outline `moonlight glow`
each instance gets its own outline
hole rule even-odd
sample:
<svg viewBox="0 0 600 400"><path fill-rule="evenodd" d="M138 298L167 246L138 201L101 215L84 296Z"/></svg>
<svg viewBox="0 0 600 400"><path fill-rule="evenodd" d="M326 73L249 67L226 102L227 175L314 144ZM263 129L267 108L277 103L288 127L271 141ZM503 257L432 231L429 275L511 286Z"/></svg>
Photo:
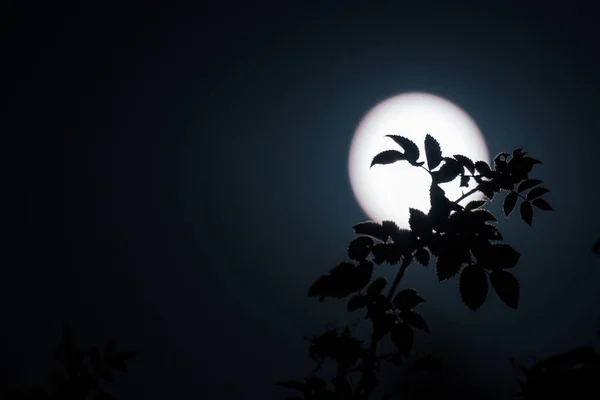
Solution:
<svg viewBox="0 0 600 400"><path fill-rule="evenodd" d="M406 93L383 101L370 110L360 123L352 141L349 157L349 175L354 194L365 213L374 221L393 220L401 227L408 227L409 208L416 208L428 213L430 207L429 190L431 179L426 171L402 161L387 165L376 165L370 168L373 157L382 151L392 149L403 151L388 135L398 135L406 137L416 143L421 153L420 161L425 161L424 140L428 132L439 142L443 156L463 155L474 161L482 160L489 163L489 155L485 141L475 122L459 107L440 97L422 93ZM456 200L465 192L475 187L476 183L472 179L469 188L461 188L459 179L440 185L450 200ZM463 205L472 200L481 199L482 195L477 193L462 201Z"/></svg>

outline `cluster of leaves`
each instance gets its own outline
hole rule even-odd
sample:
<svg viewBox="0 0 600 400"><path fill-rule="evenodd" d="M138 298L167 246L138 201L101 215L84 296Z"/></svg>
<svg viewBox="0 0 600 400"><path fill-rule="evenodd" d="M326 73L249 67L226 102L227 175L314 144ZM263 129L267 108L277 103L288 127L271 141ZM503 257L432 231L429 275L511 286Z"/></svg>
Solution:
<svg viewBox="0 0 600 400"><path fill-rule="evenodd" d="M105 390L103 382L113 382L115 371L127 372L128 368L127 363L138 355L135 351L117 351L117 344L114 338L109 339L103 349L96 347L85 349L77 347L74 341L71 329L65 326L62 333L62 339L54 352L54 359L60 363L61 371L51 376L52 390L38 389L29 394L21 393L11 393L11 399L16 400L34 399L55 400L85 400L89 399L98 400L115 400L113 396Z"/></svg>
<svg viewBox="0 0 600 400"><path fill-rule="evenodd" d="M478 309L486 300L490 283L502 301L511 308L517 309L519 298L519 285L515 276L508 271L518 263L520 255L514 248L503 242L502 235L496 226L497 218L483 207L501 192L507 192L503 206L505 216L510 215L520 199L520 216L528 225L532 225L534 207L546 211L553 209L541 196L548 192L540 180L529 176L534 166L541 163L520 149L496 155L493 167L482 161L474 162L463 155L443 156L438 142L428 134L424 144L427 168L416 144L405 137L388 135L404 151L388 150L374 156L371 167L405 161L412 166L425 169L431 176L430 196L431 207L428 213L413 208L409 209L409 229L401 229L392 221L358 223L353 228L357 236L348 247L348 260L341 263L313 283L307 294L324 302L325 298L348 299L347 307L349 312L364 310L366 319L372 322L372 334L369 347L364 347L363 342L352 338L348 330L341 334L326 332L330 349L340 349L338 342L343 336L346 343L352 343L353 349L341 362L338 358L342 352L320 350L318 362L330 357L338 363L338 376L332 382L334 389L330 391L324 381L313 378L304 381L282 382L278 384L300 391L304 399L368 399L377 383L374 371L380 359L397 364L411 352L414 339L414 329L429 332L427 322L413 309L425 300L413 289L396 290L409 265L414 261L426 268L434 259L438 281L445 281L459 275L459 289L462 300L472 310ZM469 187L472 179L477 186L454 201L447 198L440 184L451 182L458 178L462 187ZM395 280L389 285L384 277L373 278L375 265L400 266ZM377 357L376 350L377 343L389 335L396 348L396 353L385 357ZM346 376L355 364L360 364L361 379L353 391ZM463 206L460 202L476 192L482 192L488 200L474 200Z"/></svg>

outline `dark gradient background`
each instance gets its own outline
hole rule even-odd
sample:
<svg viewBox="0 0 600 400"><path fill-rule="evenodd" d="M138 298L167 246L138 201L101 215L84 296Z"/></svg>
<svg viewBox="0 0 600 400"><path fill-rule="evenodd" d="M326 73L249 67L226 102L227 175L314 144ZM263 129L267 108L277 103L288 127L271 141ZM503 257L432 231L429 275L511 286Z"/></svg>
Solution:
<svg viewBox="0 0 600 400"><path fill-rule="evenodd" d="M598 166L600 92L597 13L573 0L564 4L477 6L426 2L416 5L310 7L298 1L276 7L227 4L217 7L147 9L31 7L27 10L4 8L2 27L6 109L2 128L6 153L5 241L0 282L2 378L9 387L44 382L51 367L50 354L64 322L72 325L82 344L92 345L116 334L123 346L139 349L140 357L116 386L116 393L130 399L282 399L288 392L275 386L275 380L301 378L312 369L303 335L319 333L327 322L346 319L345 302L320 303L305 296L309 284L346 257L345 248L353 236L351 226L366 218L353 197L347 175L347 159L352 133L363 115L379 101L404 91L426 91L449 99L469 113L482 130L492 155L522 147L543 162L536 174L552 191L547 198L556 212L536 214L533 229L516 217L499 220L506 241L523 253L515 273L523 286L519 311L508 309L492 292L483 308L473 313L461 303L456 280L437 284L433 269L410 269L402 286L416 287L427 300L421 310L433 333L419 336L417 348L443 356L450 368L439 377L436 385L462 387L463 395L476 392L493 399L517 388L508 357L544 356L594 341L600 311L599 264L589 249L600 233ZM387 386L400 380L389 371Z"/></svg>

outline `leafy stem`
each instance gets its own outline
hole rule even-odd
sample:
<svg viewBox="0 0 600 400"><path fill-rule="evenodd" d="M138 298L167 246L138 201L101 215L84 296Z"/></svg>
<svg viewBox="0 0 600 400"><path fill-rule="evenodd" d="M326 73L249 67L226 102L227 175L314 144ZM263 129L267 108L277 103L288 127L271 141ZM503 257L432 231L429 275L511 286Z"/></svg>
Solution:
<svg viewBox="0 0 600 400"><path fill-rule="evenodd" d="M433 180L430 188L431 210L427 213L410 208L409 229L402 229L393 221L359 223L353 227L356 237L348 246L348 261L341 262L328 273L323 275L310 286L307 294L322 301L326 298L348 299L347 312L366 311L365 319L371 319L373 329L368 346L352 336L347 327L341 334L333 328L311 341L310 356L321 365L326 358L335 360L338 364L337 376L331 382L334 388L329 390L327 381L313 376L302 381L279 382L279 385L301 392L306 400L330 398L368 400L378 383L376 376L381 360L386 360L396 364L411 354L416 331L430 332L426 321L414 308L425 301L413 288L397 289L413 259L423 266L428 266L433 256L438 282L459 277L459 291L464 304L473 311L484 305L490 286L508 307L517 309L520 295L520 287L517 279L510 271L518 262L520 254L508 244L502 243L503 239L495 224L497 220L492 213L482 208L486 203L503 190L511 191L504 200L503 210L506 217L514 208L519 198L527 200L520 205L521 218L531 226L533 211L532 205L547 212L553 209L540 196L550 190L539 186L543 181L528 176L534 165L540 163L519 149L510 153L500 153L495 158L493 168L484 161L473 161L462 155L444 158L436 140L428 134L425 140L426 168L420 158L419 146L405 137L390 135L391 139L405 151L387 150L374 157L370 167L403 161L426 170ZM474 178L478 185L452 202L439 185L460 177L461 187L468 186L469 179ZM386 278L373 276L374 268L385 263L400 266L386 296L383 292L389 286ZM377 343L387 335L398 350L394 354L377 355ZM481 192L488 200L471 201L463 208L457 204L476 192ZM350 372L358 372L360 377L353 391ZM525 197L520 193L531 189Z"/></svg>
<svg viewBox="0 0 600 400"><path fill-rule="evenodd" d="M399 270L390 288L387 298L389 300L391 300L399 284L412 260L412 258L410 257L404 257L403 261Z"/></svg>

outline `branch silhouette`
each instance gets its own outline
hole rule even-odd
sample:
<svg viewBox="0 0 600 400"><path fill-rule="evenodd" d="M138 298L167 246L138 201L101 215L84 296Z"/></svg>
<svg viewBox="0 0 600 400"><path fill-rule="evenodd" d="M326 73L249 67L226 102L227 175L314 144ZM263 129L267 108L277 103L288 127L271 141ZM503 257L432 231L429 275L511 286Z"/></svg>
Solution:
<svg viewBox="0 0 600 400"><path fill-rule="evenodd" d="M117 349L117 340L111 337L103 348L93 347L86 349L78 347L75 343L71 327L63 327L61 341L54 351L54 359L59 362L61 366L60 371L50 376L51 388L47 390L40 387L29 393L21 392L13 392L9 394L8 400L115 400L117 399L106 390L106 383L114 382L114 375L116 371L126 372L130 361L137 357L137 352L132 350L122 351Z"/></svg>
<svg viewBox="0 0 600 400"><path fill-rule="evenodd" d="M549 192L541 180L529 176L535 165L542 163L521 149L495 155L493 167L482 161L473 161L463 155L443 156L439 143L429 134L425 140L425 160L420 162L421 156L418 146L410 140L401 136L387 135L403 150L386 150L373 157L371 168L404 161L415 167L425 169L431 177L430 193L431 207L428 213L409 208L409 229L401 229L392 221L358 223L353 228L357 236L348 246L348 260L341 263L315 281L308 290L308 295L322 302L327 298L348 299L347 312L363 311L365 320L370 320L372 329L368 345L354 337L349 327L340 330L332 328L310 340L309 355L319 364L313 374L303 380L281 381L277 385L294 390L298 394L286 400L365 400L370 399L379 383L377 376L382 361L398 366L411 354L416 330L430 333L426 320L414 310L424 299L412 288L398 290L405 273L414 261L427 268L434 257L437 277L440 282L459 276L459 290L463 303L474 312L486 301L490 285L507 307L518 309L520 290L517 278L510 271L518 262L521 254L505 242L496 225L497 219L484 207L502 192L506 192L503 204L503 214L508 217L519 206L520 218L531 227L535 210L551 211L552 207L542 196ZM473 180L477 186L455 200L448 199L440 184L458 180L463 188ZM382 265L399 266L396 277L389 287L387 295L382 294L388 285L386 278L373 278L374 267ZM337 364L337 375L328 381L315 375L323 362L329 359ZM378 342L389 336L395 347L395 353L377 355ZM477 192L482 193L487 200L474 200L464 205L458 204ZM395 394L391 393L384 396L387 400ZM352 378L358 373L358 381Z"/></svg>

